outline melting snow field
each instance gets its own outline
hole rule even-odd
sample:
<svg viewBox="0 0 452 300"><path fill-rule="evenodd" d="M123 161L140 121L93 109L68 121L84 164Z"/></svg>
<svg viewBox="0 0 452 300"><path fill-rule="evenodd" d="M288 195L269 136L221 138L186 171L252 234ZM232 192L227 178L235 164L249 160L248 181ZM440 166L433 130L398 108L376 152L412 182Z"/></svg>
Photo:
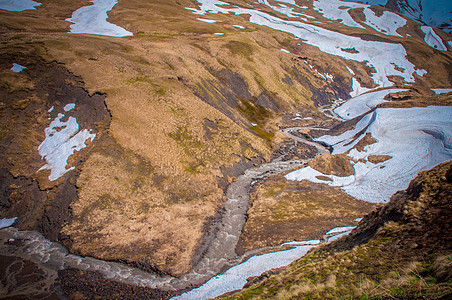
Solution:
<svg viewBox="0 0 452 300"><path fill-rule="evenodd" d="M58 115L45 130L46 138L41 144L38 149L41 156L47 163L37 171L48 169L52 171L49 176L49 180L53 181L59 178L69 171L75 168L73 167L66 169L68 159L75 151L79 151L87 146L85 143L90 138L92 142L96 135L91 133L85 129L79 132L79 126L75 117L69 117L66 122L60 121L66 115L59 113ZM64 109L66 112L72 110L75 106L75 104L67 104Z"/></svg>
<svg viewBox="0 0 452 300"><path fill-rule="evenodd" d="M132 36L132 33L117 25L107 22L108 17L107 12L111 10L119 2L116 0L91 0L94 5L83 7L73 12L72 16L73 17L65 20L75 24L70 26L70 32L78 34L89 34L119 37Z"/></svg>
<svg viewBox="0 0 452 300"><path fill-rule="evenodd" d="M444 45L442 40L431 27L427 26L421 26L421 30L425 33L425 35L424 39L427 44L433 48L443 51L447 51L447 47Z"/></svg>
<svg viewBox="0 0 452 300"><path fill-rule="evenodd" d="M369 111L380 103L389 102L383 99L386 95L403 91L408 91L405 89L390 89L388 90L383 90L367 93L353 98L349 100L334 110L335 113L345 120L349 120L361 115Z"/></svg>
<svg viewBox="0 0 452 300"><path fill-rule="evenodd" d="M225 2L214 0L198 0L200 6L200 10L191 9L195 14L204 15L207 13L212 13L216 14L221 13L225 14L250 15L250 22L258 25L265 26L281 31L289 33L301 39L305 43L317 47L322 51L329 54L356 61L363 62L375 70L372 74L372 78L377 85L381 87L388 87L394 85L386 77L393 75L402 77L406 82L410 83L414 82L413 74L415 71L415 66L406 59L407 54L405 49L401 44L387 43L376 41L369 41L363 40L358 37L350 36L318 27L311 24L295 21L290 21L284 20L258 10L236 7L227 7ZM352 49L353 47L358 53L350 53L341 49Z"/></svg>
<svg viewBox="0 0 452 300"><path fill-rule="evenodd" d="M422 108L380 108L366 115L356 124L355 128L337 136L322 136L318 140L333 146L333 154L347 153L354 162L355 174L347 177L341 177L330 175L325 175L309 167L304 168L287 174L286 178L290 180L310 180L316 182L321 182L333 186L339 186L348 194L358 199L371 202L387 202L392 194L407 187L410 181L415 178L419 171L430 169L438 164L452 159L452 107L431 107ZM370 133L377 143L367 145L362 152L352 148L364 137L366 133ZM369 155L387 155L392 158L375 164L368 161ZM331 181L323 180L318 176L327 176ZM354 138L357 133L361 133L358 138Z"/></svg>
<svg viewBox="0 0 452 300"><path fill-rule="evenodd" d="M242 288L247 282L247 278L260 275L268 270L285 266L305 255L310 249L320 245L320 240L311 240L307 241L292 241L281 245L289 245L295 247L291 249L253 256L244 262L231 268L224 273L214 277L201 286L197 288L172 298L175 300L198 300L216 297L228 292ZM327 234L334 235L327 239L327 242L331 242L345 235L349 234L354 227L338 227L330 230Z"/></svg>
<svg viewBox="0 0 452 300"><path fill-rule="evenodd" d="M323 14L324 17L333 20L340 20L341 23L347 26L364 29L366 28L353 19L349 12L352 9L361 9L365 17L365 21L362 23L377 31L388 35L401 36L396 31L406 25L406 20L395 13L384 11L382 15L378 16L370 9L370 5L351 2L351 3L338 0L317 0L313 2L313 8Z"/></svg>
<svg viewBox="0 0 452 300"><path fill-rule="evenodd" d="M41 3L29 0L0 0L0 8L1 10L14 11L19 11L30 10L37 9L34 7L42 5L41 4Z"/></svg>

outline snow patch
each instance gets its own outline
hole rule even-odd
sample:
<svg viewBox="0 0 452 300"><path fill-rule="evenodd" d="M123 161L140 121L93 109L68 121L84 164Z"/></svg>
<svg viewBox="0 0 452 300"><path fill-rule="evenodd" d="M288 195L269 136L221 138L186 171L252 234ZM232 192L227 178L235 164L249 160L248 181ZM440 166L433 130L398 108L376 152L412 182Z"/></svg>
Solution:
<svg viewBox="0 0 452 300"><path fill-rule="evenodd" d="M39 6L43 4L34 1L28 0L0 0L0 10L15 11L19 11L30 10L37 9L34 7Z"/></svg>
<svg viewBox="0 0 452 300"><path fill-rule="evenodd" d="M349 100L334 110L335 113L345 120L349 120L361 115L369 111L380 103L389 102L383 99L389 94L401 92L404 91L408 91L405 89L390 89L388 90L383 90L372 92L355 97Z"/></svg>
<svg viewBox="0 0 452 300"><path fill-rule="evenodd" d="M223 22L218 20L204 19L198 18L195 20L201 21L207 23L212 23Z"/></svg>
<svg viewBox="0 0 452 300"><path fill-rule="evenodd" d="M313 9L323 14L324 17L331 20L340 20L340 23L350 27L352 27L364 29L364 27L358 23L353 19L349 13L349 9L362 8L367 8L369 5L365 5L356 3L345 3L341 1L337 0L317 0L313 2Z"/></svg>
<svg viewBox="0 0 452 300"><path fill-rule="evenodd" d="M352 97L352 98L367 92L367 91L371 90L371 89L363 87L360 84L355 78L352 78L352 92L350 92L350 97ZM349 71L351 71L350 69Z"/></svg>
<svg viewBox="0 0 452 300"><path fill-rule="evenodd" d="M452 89L430 89L436 94L440 94L452 92Z"/></svg>
<svg viewBox="0 0 452 300"><path fill-rule="evenodd" d="M75 151L79 151L87 146L85 143L88 139L94 140L96 134L92 134L86 129L79 131L79 126L75 117L69 117L66 123L60 120L66 115L59 113L58 115L45 130L46 139L39 145L38 150L43 160L44 158L47 163L37 171L38 172L45 169L51 170L49 177L50 182L56 180L72 169L75 167L73 167L66 169L68 159Z"/></svg>
<svg viewBox="0 0 452 300"><path fill-rule="evenodd" d="M233 27L240 29L245 29L245 27L238 25L233 25Z"/></svg>
<svg viewBox="0 0 452 300"><path fill-rule="evenodd" d="M70 26L70 32L77 34L88 34L118 37L133 36L132 33L117 25L107 22L108 17L107 12L112 10L114 6L118 3L118 0L91 0L93 5L83 7L73 12L72 17L65 20L74 24Z"/></svg>
<svg viewBox="0 0 452 300"><path fill-rule="evenodd" d="M371 202L387 202L392 194L399 190L404 190L419 171L429 169L441 163L452 159L452 107L445 107L431 106L423 108L416 107L412 108L379 108L372 112L367 114L356 124L354 129L345 132L338 136L323 136L315 140L324 142L332 146L333 150L332 154L348 153L351 158L358 162L354 164L355 174L353 180L340 186L346 193L358 199ZM306 179L317 183L319 179L309 172L299 170L286 175L287 179L296 180ZM368 132L375 139L377 143L367 145L362 152L352 148L364 137ZM370 155L389 155L391 159L375 164L367 160ZM333 181L324 183L337 186L338 182L332 176L328 175ZM356 138L355 134L363 133Z"/></svg>
<svg viewBox="0 0 452 300"><path fill-rule="evenodd" d="M352 175L345 177L324 174L314 169L309 166L300 169L292 172L284 176L286 179L295 181L308 180L315 183L320 183L327 184L331 186L342 186L350 184L355 181L354 175ZM321 178L330 178L328 179L323 179Z"/></svg>
<svg viewBox="0 0 452 300"><path fill-rule="evenodd" d="M363 23L367 25L377 31L387 35L397 36L401 37L402 36L396 31L400 28L404 27L406 24L406 19L392 12L384 11L381 16L377 16L373 10L366 8L363 12L366 18L366 19Z"/></svg>
<svg viewBox="0 0 452 300"><path fill-rule="evenodd" d="M253 256L247 260L231 268L224 273L213 277L201 286L178 296L170 298L176 300L185 300L189 299L198 300L216 297L225 293L242 288L246 283L248 278L252 276L257 276L268 270L285 266L305 255L310 249L320 244L320 240L310 240L306 241L294 241L281 244L281 246L292 246L295 248ZM327 240L328 243L349 233L355 227L347 227L348 230L338 230L332 233L338 233Z"/></svg>
<svg viewBox="0 0 452 300"><path fill-rule="evenodd" d="M6 228L12 226L10 225L14 225L13 224L17 218L18 217L13 217L15 218L9 218L11 219L5 218L4 217L1 221L0 219L0 229Z"/></svg>
<svg viewBox="0 0 452 300"><path fill-rule="evenodd" d="M282 49L281 47L280 51L290 54L290 51L289 51L285 49Z"/></svg>
<svg viewBox="0 0 452 300"><path fill-rule="evenodd" d="M73 109L73 107L74 109L76 105L74 103L70 103L70 104L65 105L64 110L65 111L67 112Z"/></svg>
<svg viewBox="0 0 452 300"><path fill-rule="evenodd" d="M330 234L336 234L345 232L353 230L356 227L354 226L345 226L341 227L337 227L332 229L325 233L325 234L329 235Z"/></svg>
<svg viewBox="0 0 452 300"><path fill-rule="evenodd" d="M442 40L431 27L427 26L421 26L421 30L425 33L424 41L431 47L442 51L447 51L447 49Z"/></svg>
<svg viewBox="0 0 452 300"><path fill-rule="evenodd" d="M23 66L16 63L13 63L13 67L9 70L11 70L16 73L19 73L25 69L27 68Z"/></svg>
<svg viewBox="0 0 452 300"><path fill-rule="evenodd" d="M303 256L312 248L318 244L316 240L316 243L296 246L292 249L254 256L242 263L231 268L224 273L211 278L211 279L201 286L172 299L182 300L183 299L191 299L195 300L211 298L221 295L228 292L242 288L247 283L246 278L253 276L257 276L268 270L285 266Z"/></svg>
<svg viewBox="0 0 452 300"><path fill-rule="evenodd" d="M364 62L371 68L376 69L372 76L375 83L382 87L392 86L394 84L388 80L387 76L393 75L402 77L405 81L410 83L414 82L413 72L415 72L413 64L406 59L407 54L404 47L400 44L387 43L376 41L366 41L358 37L350 36L301 22L284 20L258 10L236 7L224 7L225 2L214 0L198 0L201 8L194 13L199 14L213 13L216 14L221 13L225 14L246 15L250 15L250 22L258 25L265 26L281 31L289 33L301 39L307 44L315 46L325 53L360 62ZM342 49L355 48L358 53L349 53L341 50Z"/></svg>
<svg viewBox="0 0 452 300"><path fill-rule="evenodd" d="M333 20L340 20L340 23L350 27L360 28L364 29L364 27L352 18L349 12L352 9L362 9L365 19L364 24L383 34L395 36L402 36L396 32L401 27L405 26L406 21L403 17L391 12L385 11L378 17L373 10L369 9L369 5L351 2L345 2L338 0L317 0L313 2L314 10L316 10L323 14L324 17Z"/></svg>
<svg viewBox="0 0 452 300"><path fill-rule="evenodd" d="M427 71L423 69L417 69L415 72L417 75L421 77L425 75L426 73L427 75Z"/></svg>

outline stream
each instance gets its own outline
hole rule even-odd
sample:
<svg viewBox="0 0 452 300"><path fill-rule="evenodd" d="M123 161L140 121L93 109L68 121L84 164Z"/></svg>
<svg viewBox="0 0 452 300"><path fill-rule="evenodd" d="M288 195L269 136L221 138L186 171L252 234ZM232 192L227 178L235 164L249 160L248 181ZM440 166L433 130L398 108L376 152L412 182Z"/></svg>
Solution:
<svg viewBox="0 0 452 300"><path fill-rule="evenodd" d="M106 278L128 284L169 291L175 291L201 285L218 274L249 259L254 259L253 253L261 253L272 249L258 249L240 256L234 252L244 225L250 199L249 192L252 185L259 180L297 167L307 163L310 159L287 161L282 161L282 157L277 157L270 162L248 169L227 188L227 200L224 205L224 212L221 219L218 232L205 254L200 260L189 272L178 278L150 273L119 263L105 261L88 257L82 257L71 254L59 243L49 241L39 233L35 231L21 231L11 227L0 231L0 253L10 256L14 256L33 261L43 266L47 269L56 271L68 268L74 268L87 271L95 271L100 273ZM309 127L294 127L281 130L286 135L297 143L304 143L316 147L318 155L330 152L324 145L312 141L300 135L294 135L295 130L310 129L322 130L321 128ZM319 241L315 241L310 244L302 244L306 249L296 255L299 257Z"/></svg>

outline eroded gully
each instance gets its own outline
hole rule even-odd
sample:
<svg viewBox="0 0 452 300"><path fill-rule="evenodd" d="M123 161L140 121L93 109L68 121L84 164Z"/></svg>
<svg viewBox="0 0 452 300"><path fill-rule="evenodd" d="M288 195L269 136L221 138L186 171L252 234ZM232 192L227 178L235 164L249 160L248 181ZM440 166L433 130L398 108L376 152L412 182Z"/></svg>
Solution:
<svg viewBox="0 0 452 300"><path fill-rule="evenodd" d="M218 232L205 254L194 268L184 275L178 278L150 273L119 263L104 261L88 257L81 257L68 253L67 249L58 243L48 241L40 233L33 231L19 231L15 228L8 228L0 231L0 253L10 256L14 256L33 261L43 266L51 272L68 268L99 272L106 278L124 283L156 289L171 291L183 290L200 285L221 272L243 261L250 253L240 256L235 253L235 248L238 242L244 224L249 202L249 191L253 183L268 176L292 169L308 162L310 159L290 161L282 161L282 155L269 162L249 169L228 187L224 213L220 222ZM311 129L322 130L321 128L309 127L294 127L281 130L297 143L304 143L315 147L318 155L329 152L325 146L298 135L292 133L302 129ZM11 241L22 241L16 244Z"/></svg>

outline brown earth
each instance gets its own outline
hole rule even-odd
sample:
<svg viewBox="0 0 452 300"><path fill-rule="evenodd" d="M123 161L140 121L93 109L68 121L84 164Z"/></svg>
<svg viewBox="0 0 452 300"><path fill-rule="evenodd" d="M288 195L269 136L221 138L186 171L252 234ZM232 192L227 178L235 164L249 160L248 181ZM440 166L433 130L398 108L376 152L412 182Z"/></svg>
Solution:
<svg viewBox="0 0 452 300"><path fill-rule="evenodd" d="M245 16L215 14L220 23L209 24L198 21L185 7L196 7L196 3L188 0L166 1L120 1L109 14L109 21L133 32L134 37L118 38L68 33L70 23L65 21L77 8L90 4L87 0L49 1L37 9L21 12L0 11L1 96L2 177L1 217L21 216L18 222L20 229L38 229L51 239L63 241L72 251L107 258L139 263L178 275L189 269L200 254L208 232L222 206L224 188L249 166L269 159L279 148L277 128L289 126L280 115L299 113L304 116L317 116L319 125L332 126L337 122L320 117L316 106L331 104L339 98L347 99L351 88L351 75L344 66L350 66L363 86L372 87L368 65L328 55L288 34L249 23ZM43 129L48 126L47 111L56 100L55 113L68 101L77 103L78 96L92 98L103 105L82 110L81 102L74 111L83 126L90 126L98 134L93 144L71 158L70 163L76 166L76 172L69 173L54 183L46 182L47 172L34 173L42 165L36 148L44 138ZM413 41L403 41L410 60L428 70L428 74L416 82L430 87L448 86L451 80L450 52L442 53L427 47L419 30L413 33ZM314 73L305 62L334 76L334 82L327 82ZM27 66L26 70L17 75L9 70L14 62ZM324 23L320 26L336 31L338 22ZM111 124L102 120L105 114L104 101L111 116ZM65 86L81 88L83 92L72 94ZM40 72L46 77L43 86L37 85ZM150 253L140 254L136 249L158 249ZM62 73L53 67L62 63L67 71ZM309 156L312 148L293 155ZM23 118L21 127L13 128L17 118ZM357 30L340 27L349 35ZM245 26L245 30L234 29L233 24ZM280 48L290 49L291 54L281 53ZM359 34L371 36L365 29ZM215 36L214 32L223 32L224 36ZM89 113L84 124L85 111ZM250 1L240 1L244 6ZM319 13L314 14L324 21Z"/></svg>
<svg viewBox="0 0 452 300"><path fill-rule="evenodd" d="M316 157L310 161L309 161L308 165L312 168L324 174L329 175L334 175L344 177L352 175L355 173L353 166L350 162L350 158L346 154L332 155L328 153Z"/></svg>
<svg viewBox="0 0 452 300"><path fill-rule="evenodd" d="M452 212L452 162L446 162L428 171L422 171L410 184L407 190L398 192L392 196L388 204L379 208L363 218L356 229L348 236L310 251L307 255L287 267L250 279L245 289L227 299L275 299L302 298L321 298L414 299L449 299L452 294L451 274L452 240L449 233L452 226L450 219Z"/></svg>
<svg viewBox="0 0 452 300"><path fill-rule="evenodd" d="M254 186L250 194L251 200L247 221L243 230L236 250L238 254L242 254L249 250L267 246L276 246L288 241L299 240L321 239L323 234L334 227L343 226L353 226L357 224L354 220L366 214L374 208L375 204L357 200L346 194L339 188L303 181L299 182L286 180L283 175L275 175L266 179Z"/></svg>
<svg viewBox="0 0 452 300"><path fill-rule="evenodd" d="M391 156L385 155L369 155L367 158L368 161L375 164L382 162L383 162L392 158Z"/></svg>
<svg viewBox="0 0 452 300"><path fill-rule="evenodd" d="M31 54L18 53L14 56L6 54L0 55L0 67L3 73L0 77L0 96L2 100L0 108L0 126L1 130L0 149L0 170L2 192L0 198L0 208L4 217L19 217L16 223L21 230L41 230L49 239L70 243L66 236L60 234L62 226L71 218L69 205L77 196L75 181L84 156L92 150L92 146L88 143L88 147L71 156L68 167L75 166L77 170L53 182L49 181L47 170L36 173L45 163L36 150L45 137L44 130L50 121L63 111L63 107L69 103L76 103L76 108L67 114L76 117L80 128L91 129L98 139L105 133L111 119L104 102L105 96L100 94L90 95L83 87L83 83L79 77L73 75L63 66L54 62L47 62ZM27 68L19 74L10 71L12 61L26 61ZM53 106L54 110L50 114L48 110Z"/></svg>

